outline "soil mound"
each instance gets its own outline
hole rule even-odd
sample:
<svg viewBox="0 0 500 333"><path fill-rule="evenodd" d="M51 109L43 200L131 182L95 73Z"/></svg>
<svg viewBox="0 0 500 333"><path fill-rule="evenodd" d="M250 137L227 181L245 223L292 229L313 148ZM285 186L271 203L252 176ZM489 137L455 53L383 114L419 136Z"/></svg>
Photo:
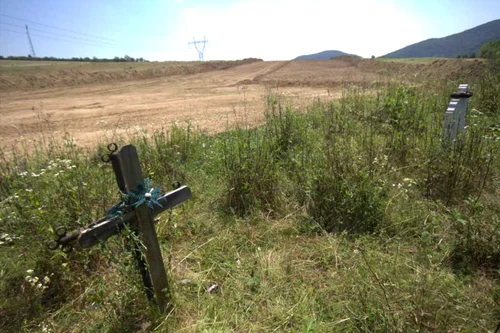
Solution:
<svg viewBox="0 0 500 333"><path fill-rule="evenodd" d="M486 67L482 61L478 60L446 59L441 59L430 62L418 62L414 63L393 61L395 62L374 60L362 60L356 66L363 71L401 78L410 79L430 79L439 80L444 79L449 80L466 79L481 75L485 71Z"/></svg>
<svg viewBox="0 0 500 333"><path fill-rule="evenodd" d="M262 59L250 58L241 60L231 61L186 62L158 63L152 63L148 68L135 67L133 63L130 65L123 63L122 68L109 70L104 67L99 70L76 67L73 69L57 69L57 67L48 71L41 71L37 73L0 73L0 90L4 91L27 90L45 88L65 87L90 84L140 80L177 75L188 75L207 72L217 70L223 70L238 66L252 63L262 61Z"/></svg>

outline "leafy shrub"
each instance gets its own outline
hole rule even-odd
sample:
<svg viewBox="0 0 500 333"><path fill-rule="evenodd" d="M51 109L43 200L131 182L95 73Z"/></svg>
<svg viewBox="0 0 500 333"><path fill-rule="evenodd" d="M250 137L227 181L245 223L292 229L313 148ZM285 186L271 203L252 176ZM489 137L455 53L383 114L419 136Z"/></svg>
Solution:
<svg viewBox="0 0 500 333"><path fill-rule="evenodd" d="M496 206L486 209L483 202L473 199L464 200L465 208L466 212L460 212L457 210L452 210L452 219L455 236L453 249L451 255L451 261L454 268L465 273L470 273L473 269L482 268L499 272L500 268L500 211L497 200L488 204Z"/></svg>
<svg viewBox="0 0 500 333"><path fill-rule="evenodd" d="M229 133L224 140L223 153L223 170L227 188L224 205L229 211L233 212L239 216L244 216L250 214L254 209L258 209L268 212L272 212L278 209L280 201L278 167L274 146L272 139L267 131L262 131L258 129L244 131L239 129Z"/></svg>
<svg viewBox="0 0 500 333"><path fill-rule="evenodd" d="M269 138L274 142L274 149L278 157L285 158L286 154L295 146L299 144L303 141L305 129L298 113L292 111L289 106L283 108L282 103L279 96L269 95L267 109L265 115L266 122L264 126L269 133Z"/></svg>
<svg viewBox="0 0 500 333"><path fill-rule="evenodd" d="M155 131L149 138L146 134L139 138L136 143L141 157L141 162L144 167L143 172L147 172L147 176L151 177L155 176L161 178L158 180L179 180L182 184L185 180L185 175L182 171L186 163L194 158L200 140L200 136L199 132L192 129L190 123L185 128L174 124L170 131L164 130Z"/></svg>
<svg viewBox="0 0 500 333"><path fill-rule="evenodd" d="M484 122L489 120L481 120L472 110L472 115L468 118L469 124L464 136L462 137L450 147L445 147L441 145L428 148L429 160L427 182L427 194L431 197L444 200L448 203L458 202L470 196L479 196L484 189L489 187L492 179L494 166L499 149L498 141L496 138L496 134L489 129Z"/></svg>
<svg viewBox="0 0 500 333"><path fill-rule="evenodd" d="M492 59L500 59L500 40L496 40L498 41L491 41L486 43L481 47L480 52L481 58Z"/></svg>
<svg viewBox="0 0 500 333"><path fill-rule="evenodd" d="M346 231L349 233L370 233L376 231L379 224L384 219L384 209L386 205L386 195L385 191L382 187L375 184L367 177L362 177L345 179L333 176L326 171L317 177L310 192L310 200L308 204L308 212L312 218L328 232L339 232Z"/></svg>

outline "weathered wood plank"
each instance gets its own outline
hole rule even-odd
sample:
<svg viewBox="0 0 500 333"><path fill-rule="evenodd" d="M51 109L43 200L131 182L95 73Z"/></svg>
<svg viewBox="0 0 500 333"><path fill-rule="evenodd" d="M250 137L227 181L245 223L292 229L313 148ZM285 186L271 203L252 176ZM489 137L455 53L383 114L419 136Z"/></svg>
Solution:
<svg viewBox="0 0 500 333"><path fill-rule="evenodd" d="M154 294L151 277L149 273L140 248L138 242L134 239L126 239L126 246L132 253L136 261L136 264L141 276L143 282L145 293L149 301L154 301ZM110 156L110 158L118 187L121 192L127 192L123 175L121 162L119 156L116 152L117 146L111 148L112 143L108 148L111 152L115 147L115 149ZM134 236L139 236L139 232L136 215L132 213L130 218L131 230ZM111 232L107 232L98 235L111 236ZM114 229L120 231L123 227ZM121 221L121 225L124 226L123 219ZM108 227L106 230L113 230Z"/></svg>
<svg viewBox="0 0 500 333"><path fill-rule="evenodd" d="M151 214L149 209L146 205L142 205L135 210L136 217L138 224L140 238L144 246L144 251L154 290L158 306L161 312L169 311L172 306L170 299L170 291L167 277L156 232ZM123 146L118 154L120 162L122 174L124 179L127 192L137 192L143 184L143 177L136 148L131 145Z"/></svg>
<svg viewBox="0 0 500 333"><path fill-rule="evenodd" d="M89 248L105 241L112 236L118 233L136 217L134 211L120 216L112 217L100 219L86 227L80 229L68 234L60 240L63 243L69 243L75 240L77 240L78 245L83 248ZM183 202L189 199L191 192L190 188L186 186L182 186L179 188L169 192L157 199L157 203L161 203L162 207L155 205L152 214L153 217L166 210L170 209Z"/></svg>

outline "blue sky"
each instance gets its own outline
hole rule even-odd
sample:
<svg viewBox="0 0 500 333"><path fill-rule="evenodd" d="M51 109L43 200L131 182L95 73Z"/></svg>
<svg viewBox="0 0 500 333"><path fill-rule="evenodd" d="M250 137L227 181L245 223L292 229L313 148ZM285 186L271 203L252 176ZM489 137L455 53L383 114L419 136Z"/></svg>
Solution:
<svg viewBox="0 0 500 333"><path fill-rule="evenodd" d="M0 55L27 55L30 51L24 28L25 23L29 26L37 56L74 57L110 57L127 55L154 60L196 60L198 56L194 48L187 43L193 38L202 39L205 35L209 42L205 51L205 60L225 60L255 57L267 60L287 60L299 55L334 49L367 57L380 56L416 42L433 37L443 37L500 18L500 0L381 0L295 0L218 0L212 1L190 0L83 0L0 0Z"/></svg>

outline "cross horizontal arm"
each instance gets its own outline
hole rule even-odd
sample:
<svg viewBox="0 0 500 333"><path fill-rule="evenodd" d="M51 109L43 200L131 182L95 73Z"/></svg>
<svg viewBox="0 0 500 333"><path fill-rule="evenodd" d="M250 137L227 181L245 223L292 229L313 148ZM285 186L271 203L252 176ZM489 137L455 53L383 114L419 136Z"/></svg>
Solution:
<svg viewBox="0 0 500 333"><path fill-rule="evenodd" d="M135 212L132 211L121 216L102 218L85 227L63 235L56 242L64 248L71 245L76 242L81 248L89 248L106 240L117 233L124 228L126 224L130 222L135 217ZM191 196L191 192L189 186L182 186L177 189L169 192L158 198L157 201L161 206L155 205L151 213L153 217L168 209L172 208L177 205L187 200Z"/></svg>

